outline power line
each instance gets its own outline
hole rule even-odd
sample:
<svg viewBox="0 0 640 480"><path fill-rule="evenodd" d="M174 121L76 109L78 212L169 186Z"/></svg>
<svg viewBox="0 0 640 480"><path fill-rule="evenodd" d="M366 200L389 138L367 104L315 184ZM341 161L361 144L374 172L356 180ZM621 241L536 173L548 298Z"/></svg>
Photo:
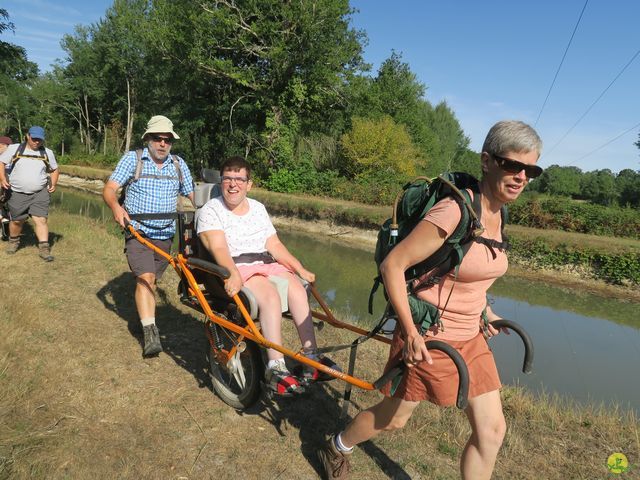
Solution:
<svg viewBox="0 0 640 480"><path fill-rule="evenodd" d="M580 22L589 0L586 0L579 17L577 22L572 33L569 41L567 45L560 63L558 67L552 82L542 106L534 124L534 128L536 126L545 107L558 75L566 56L571 44Z"/></svg>
<svg viewBox="0 0 640 480"><path fill-rule="evenodd" d="M631 131L639 127L640 127L640 122L632 127L626 130L612 139L608 141L602 145L574 161L577 162L589 156L607 146L612 143L616 140L625 135Z"/></svg>
<svg viewBox="0 0 640 480"><path fill-rule="evenodd" d="M582 120L590 111L622 74L636 58L640 53L640 48L626 64L622 69L603 91L582 115L560 139L545 155L549 155L569 134Z"/></svg>

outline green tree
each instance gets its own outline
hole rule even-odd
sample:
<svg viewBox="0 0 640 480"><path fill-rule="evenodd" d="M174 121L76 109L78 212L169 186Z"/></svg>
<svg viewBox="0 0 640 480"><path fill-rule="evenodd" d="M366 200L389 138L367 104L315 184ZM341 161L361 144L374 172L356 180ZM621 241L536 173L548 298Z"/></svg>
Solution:
<svg viewBox="0 0 640 480"><path fill-rule="evenodd" d="M214 84L209 101L216 114L209 130L217 143L226 149L235 148L244 153L260 151L264 160L264 168L282 166L284 159L294 151L295 140L299 135L315 131L331 131L331 122L346 104L344 89L346 81L361 65L361 33L351 28L349 22L352 11L347 0L329 0L322 2L283 2L279 0L261 0L236 2L229 0L197 2L186 0L159 0L155 5L152 28L158 41L157 46L165 57ZM228 145L229 137L235 142L233 146Z"/></svg>
<svg viewBox="0 0 640 480"><path fill-rule="evenodd" d="M618 173L615 179L615 183L619 198L618 200L621 206L625 206L640 207L640 173L630 169L624 169Z"/></svg>
<svg viewBox="0 0 640 480"><path fill-rule="evenodd" d="M378 120L367 119L355 117L352 122L352 129L343 135L341 143L343 156L346 160L343 167L348 176L352 177L369 172L381 172L396 175L410 176L415 174L419 156L419 152L412 143L411 138L403 125L395 123L390 116L384 116Z"/></svg>
<svg viewBox="0 0 640 480"><path fill-rule="evenodd" d="M546 168L540 178L535 182L536 186L536 190L542 193L548 193L552 195L558 195L574 197L579 197L582 195L581 190L581 180L583 176L581 169L572 166L564 167L557 165L552 165Z"/></svg>
<svg viewBox="0 0 640 480"><path fill-rule="evenodd" d="M581 191L583 196L587 199L595 203L602 205L611 205L615 203L618 195L615 184L615 177L609 169L603 169L586 173L583 177L581 183Z"/></svg>
<svg viewBox="0 0 640 480"><path fill-rule="evenodd" d="M17 138L22 137L24 128L31 120L34 110L31 101L33 97L30 90L31 83L37 78L38 68L36 64L28 60L25 49L17 45L0 40L0 131L12 135ZM7 31L15 31L15 26L9 19L9 15L6 9L0 9L0 33Z"/></svg>
<svg viewBox="0 0 640 480"><path fill-rule="evenodd" d="M444 101L434 108L424 97L427 87L419 81L406 62L403 62L400 54L392 52L391 56L382 63L375 78L355 83L352 92L354 100L353 114L360 117L377 118L383 115L389 115L398 123L405 125L411 136L413 142L420 151L421 163L420 170L430 175L435 175L452 168L458 155L463 155L470 142L464 134L454 114Z"/></svg>

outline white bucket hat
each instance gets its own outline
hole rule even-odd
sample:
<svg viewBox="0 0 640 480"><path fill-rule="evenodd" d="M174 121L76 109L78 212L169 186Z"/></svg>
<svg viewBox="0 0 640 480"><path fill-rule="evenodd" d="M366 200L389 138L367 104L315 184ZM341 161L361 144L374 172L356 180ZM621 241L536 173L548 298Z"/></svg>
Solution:
<svg viewBox="0 0 640 480"><path fill-rule="evenodd" d="M144 139L148 134L153 133L170 133L175 140L180 138L173 130L173 124L167 117L160 115L155 115L148 121L147 128L145 132L142 137Z"/></svg>

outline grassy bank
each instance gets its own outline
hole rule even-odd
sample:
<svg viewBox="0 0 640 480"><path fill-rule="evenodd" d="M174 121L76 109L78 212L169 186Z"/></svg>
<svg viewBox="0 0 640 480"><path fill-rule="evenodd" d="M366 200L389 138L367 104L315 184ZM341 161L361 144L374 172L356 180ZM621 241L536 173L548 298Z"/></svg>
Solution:
<svg viewBox="0 0 640 480"><path fill-rule="evenodd" d="M55 213L51 216L54 262L46 265L37 256L32 234L27 235L27 245L11 257L0 251L3 268L3 291L0 302L0 479L105 478L252 478L317 479L316 451L326 434L340 427L338 396L344 385L336 381L317 386L298 399L261 403L247 412L237 413L213 396L206 373L206 344L199 319L176 300L177 275L169 270L161 282L157 317L165 352L155 359L143 360L132 295L133 284L122 251L122 240L103 225L77 216ZM639 420L626 412L594 406L583 407L553 398L535 398L521 389L505 388L502 393L509 428L495 471L494 479L544 479L640 478ZM469 431L463 414L454 408L440 409L424 403L402 432L383 436L360 447L353 456L353 478L458 479L457 462ZM368 341L359 352L358 375L372 380L380 373L386 354L384 346ZM608 475L605 461L612 452L623 452L633 466L626 474ZM379 393L355 391L354 402L361 409L379 400ZM319 335L321 343L344 342L348 337L327 327ZM296 346L291 325L287 323L287 344ZM344 353L335 357L343 366L347 361Z"/></svg>

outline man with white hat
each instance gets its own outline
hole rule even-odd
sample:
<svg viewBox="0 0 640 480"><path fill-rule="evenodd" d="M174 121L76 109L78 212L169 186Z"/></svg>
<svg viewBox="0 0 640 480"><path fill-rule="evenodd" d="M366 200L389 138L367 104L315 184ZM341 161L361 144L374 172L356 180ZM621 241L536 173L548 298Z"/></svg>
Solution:
<svg viewBox="0 0 640 480"><path fill-rule="evenodd" d="M145 149L127 152L121 159L104 187L103 198L112 211L116 222L124 228L126 220L149 241L166 252L169 252L175 232L175 221L171 219L135 221L130 219L129 214L158 213L171 213L177 210L178 194L189 198L194 204L194 185L189 169L183 159L170 153L173 142L181 138L173 131L173 124L166 116L156 115L150 119L142 138L147 144ZM148 357L158 354L163 350L155 320L155 297L156 283L161 277L168 265L166 260L125 233L125 251L130 268L136 279L135 299L137 309L144 332L144 344L143 355ZM125 191L124 203L120 204L116 192L121 186Z"/></svg>
<svg viewBox="0 0 640 480"><path fill-rule="evenodd" d="M29 129L25 142L9 145L0 156L0 184L5 191L10 189L11 193L6 205L10 217L9 230L9 240L6 250L7 254L15 254L20 246L20 240L24 223L29 216L33 219L35 232L38 242L39 255L45 262L51 262L54 258L51 254L49 241L48 212L50 201L50 194L55 191L59 176L59 172L54 153L48 148L44 148L45 132L43 127L33 126Z"/></svg>

